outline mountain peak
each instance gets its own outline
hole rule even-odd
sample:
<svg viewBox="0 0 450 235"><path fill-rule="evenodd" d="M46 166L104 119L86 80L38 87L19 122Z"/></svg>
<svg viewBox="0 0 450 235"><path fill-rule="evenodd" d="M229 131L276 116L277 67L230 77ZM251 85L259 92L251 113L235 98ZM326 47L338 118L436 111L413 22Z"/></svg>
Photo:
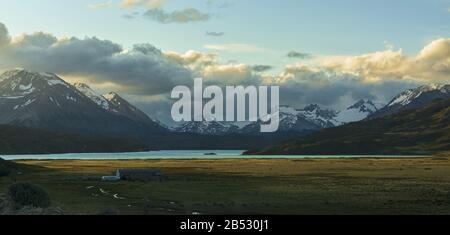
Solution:
<svg viewBox="0 0 450 235"><path fill-rule="evenodd" d="M74 83L74 85L73 83L74 87L84 89L91 89L87 84L83 83Z"/></svg>
<svg viewBox="0 0 450 235"><path fill-rule="evenodd" d="M321 110L321 107L317 104L312 104L307 106L303 109L306 111L313 112L311 111Z"/></svg>
<svg viewBox="0 0 450 235"><path fill-rule="evenodd" d="M112 101L119 98L119 99L123 99L122 98L121 96L114 92L110 92L108 93L103 95L104 98L111 102Z"/></svg>
<svg viewBox="0 0 450 235"><path fill-rule="evenodd" d="M71 86L55 74L51 73L44 73L34 72L29 70L23 69L15 69L7 71L0 75L0 93L5 96L23 97L29 95L38 90L43 91L48 91L58 87L59 86L63 86L66 88L70 88Z"/></svg>
<svg viewBox="0 0 450 235"><path fill-rule="evenodd" d="M110 111L115 111L113 110L112 110L109 103L107 99L102 96L99 95L86 84L84 83L75 83L73 86L79 91L82 93L95 103L104 109Z"/></svg>
<svg viewBox="0 0 450 235"><path fill-rule="evenodd" d="M379 108L370 100L366 100L362 99L360 100L348 108L347 109L347 110L351 110L353 109L358 110L361 112L366 112L371 114L372 113L376 112Z"/></svg>
<svg viewBox="0 0 450 235"><path fill-rule="evenodd" d="M427 84L429 85L424 85L414 89L410 89L403 92L395 97L388 105L389 107L397 105L404 106L408 105L412 103L416 100L420 98L421 96L426 95L431 93L446 94L446 95L450 94L450 85L448 84Z"/></svg>
<svg viewBox="0 0 450 235"><path fill-rule="evenodd" d="M393 98L388 105L378 111L371 116L371 118L375 118L395 114L401 111L419 108L424 106L436 99L446 99L450 98L450 84L427 84L414 89L410 89L403 92Z"/></svg>

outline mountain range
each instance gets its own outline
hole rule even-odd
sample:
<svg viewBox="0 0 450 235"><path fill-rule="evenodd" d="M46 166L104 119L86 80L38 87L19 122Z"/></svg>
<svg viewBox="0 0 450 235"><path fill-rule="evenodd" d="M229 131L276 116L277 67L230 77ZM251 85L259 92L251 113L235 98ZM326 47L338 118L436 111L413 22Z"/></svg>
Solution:
<svg viewBox="0 0 450 235"><path fill-rule="evenodd" d="M312 104L302 109L298 109L285 105L280 107L280 124L278 133L309 133L328 128L336 127L366 119L371 119L386 116L421 107L436 99L445 99L450 98L450 85L442 85L432 84L422 86L415 89L406 90L395 97L386 105L368 100L360 100L354 104L343 110L339 111L324 108L316 104ZM258 135L260 129L261 121L253 123L241 123L219 122L215 121L211 122L204 121L202 122L188 122L174 129L177 132L201 134L204 135L227 135L231 134Z"/></svg>
<svg viewBox="0 0 450 235"><path fill-rule="evenodd" d="M369 100L360 100L346 109L341 111L336 111L323 108L316 104L312 104L302 109L296 109L286 105L280 106L280 125L278 131L280 133L305 133L342 125L347 123L359 121L364 119L378 111L383 105L374 103ZM215 121L211 122L204 121L202 122L189 122L185 123L179 127L175 128L176 131L186 133L192 133L208 135L222 135L235 134L258 135L260 132L261 121L253 123L241 123L219 122Z"/></svg>
<svg viewBox="0 0 450 235"><path fill-rule="evenodd" d="M408 109L396 114L349 124L339 127L326 129L316 133L303 137L294 139L278 144L267 147L249 151L245 154L266 155L334 155L338 154L347 155L395 155L400 154L425 155L443 152L450 151L450 99L440 99L432 101L424 106L416 109Z"/></svg>
<svg viewBox="0 0 450 235"><path fill-rule="evenodd" d="M236 123L224 122L187 122L178 127L170 128L151 118L118 94L113 91L103 95L98 94L86 84L81 83L69 84L55 74L34 72L23 69L16 69L3 73L0 78L0 125L16 126L23 128L29 128L37 131L41 130L58 134L66 134L74 136L88 136L92 138L119 138L133 140L149 148L172 149L240 149L257 148L280 142L288 138L303 136L325 129L333 128L364 120L369 120L379 118L422 107L437 99L450 99L450 85L428 85L402 92L386 105L379 104L369 100L361 100L351 105L346 109L339 111L324 108L314 104L298 109L288 106L280 106L280 127L278 132L266 135L260 134L260 122L253 123L245 122Z"/></svg>
<svg viewBox="0 0 450 235"><path fill-rule="evenodd" d="M395 97L385 106L370 116L370 118L374 118L381 117L393 114L406 110L410 110L422 107L426 105L436 99L446 99L450 98L450 85L430 84L432 85L426 85L413 89L406 90Z"/></svg>
<svg viewBox="0 0 450 235"><path fill-rule="evenodd" d="M71 85L52 73L36 73L21 69L17 69L6 72L0 76L0 120L0 124L18 126L74 134L83 134L143 138L149 135L160 134L166 130L142 112L115 93L110 93L103 96L96 95L86 84Z"/></svg>

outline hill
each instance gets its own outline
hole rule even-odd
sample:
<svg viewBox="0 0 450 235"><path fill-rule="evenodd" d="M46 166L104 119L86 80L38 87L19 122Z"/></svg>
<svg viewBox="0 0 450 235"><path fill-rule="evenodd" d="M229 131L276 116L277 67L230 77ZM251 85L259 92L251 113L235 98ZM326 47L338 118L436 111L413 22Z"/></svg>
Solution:
<svg viewBox="0 0 450 235"><path fill-rule="evenodd" d="M245 154L252 155L256 155L260 154L265 155L338 155L342 154L351 155L362 155L411 154L415 155L426 154L432 154L450 150L450 99L437 100L419 109L404 111L394 115L353 123L339 127L327 129L302 138L287 141L281 144L272 146L262 149L249 151Z"/></svg>
<svg viewBox="0 0 450 235"><path fill-rule="evenodd" d="M148 150L148 148L133 139L128 139L112 138L100 136L66 134L34 129L12 126L0 125L0 154L45 154L68 153L101 152L131 152Z"/></svg>

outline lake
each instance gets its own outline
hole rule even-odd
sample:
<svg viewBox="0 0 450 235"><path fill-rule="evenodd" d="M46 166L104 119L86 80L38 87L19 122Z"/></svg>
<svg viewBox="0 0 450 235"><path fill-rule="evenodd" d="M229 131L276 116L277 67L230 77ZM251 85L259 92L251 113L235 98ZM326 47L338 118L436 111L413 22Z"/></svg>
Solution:
<svg viewBox="0 0 450 235"><path fill-rule="evenodd" d="M246 158L269 159L277 158L282 159L292 159L315 158L348 158L355 157L381 158L405 157L403 158L414 157L428 157L426 156L403 156L385 155L381 156L365 155L352 156L346 155L299 155L287 156L283 155L269 156L242 156L244 150L207 150L203 151L195 150L171 150L169 151L136 152L134 153L94 153L72 154L55 154L33 155L10 155L0 156L2 158L6 160L128 160L133 159L137 160L148 159L241 159ZM212 153L216 155L207 155Z"/></svg>

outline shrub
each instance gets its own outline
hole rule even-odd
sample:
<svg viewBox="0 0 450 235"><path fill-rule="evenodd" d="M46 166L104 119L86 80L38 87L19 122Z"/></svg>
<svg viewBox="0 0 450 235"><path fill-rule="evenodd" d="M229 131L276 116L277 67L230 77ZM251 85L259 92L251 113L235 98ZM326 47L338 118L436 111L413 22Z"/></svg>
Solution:
<svg viewBox="0 0 450 235"><path fill-rule="evenodd" d="M0 158L0 177L7 176L10 174L10 171L7 165L7 163L4 159Z"/></svg>
<svg viewBox="0 0 450 235"><path fill-rule="evenodd" d="M10 174L10 170L5 166L0 163L0 177L8 176Z"/></svg>
<svg viewBox="0 0 450 235"><path fill-rule="evenodd" d="M8 191L8 195L13 202L17 205L22 206L30 206L35 207L46 208L50 206L51 204L50 198L46 191L40 187L29 183L17 183L10 186Z"/></svg>

